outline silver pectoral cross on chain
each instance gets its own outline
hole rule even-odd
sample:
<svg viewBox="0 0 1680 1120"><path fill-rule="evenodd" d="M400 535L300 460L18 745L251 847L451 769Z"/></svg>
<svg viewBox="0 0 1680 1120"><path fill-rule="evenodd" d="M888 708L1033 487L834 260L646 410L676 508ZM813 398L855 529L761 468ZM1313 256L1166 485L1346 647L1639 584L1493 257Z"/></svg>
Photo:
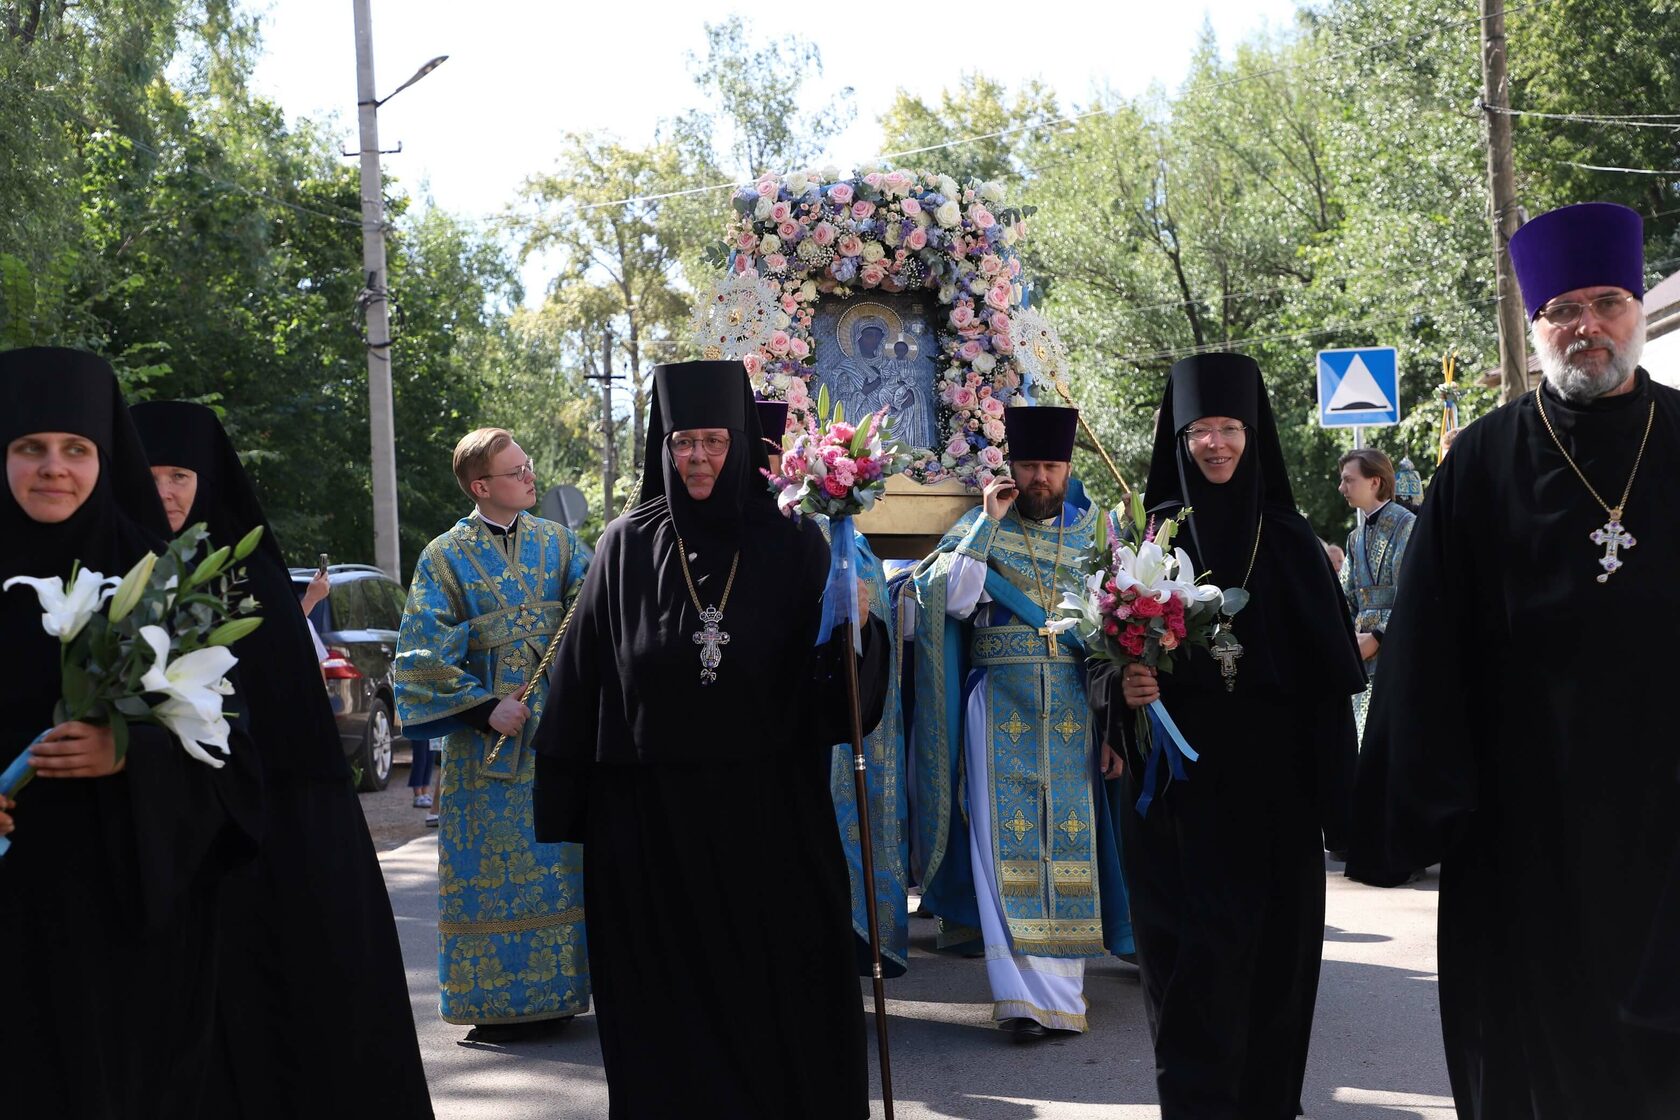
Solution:
<svg viewBox="0 0 1680 1120"><path fill-rule="evenodd" d="M1222 677L1227 692L1233 692L1237 673L1236 661L1244 654L1244 647L1235 639L1228 622L1220 622L1216 628L1213 636L1215 641L1210 647L1210 653L1220 664ZM1231 638L1229 642L1220 644L1218 640L1222 635Z"/></svg>
<svg viewBox="0 0 1680 1120"><path fill-rule="evenodd" d="M707 607L699 611L702 629L693 634L693 642L700 646L701 676L702 685L713 683L717 678L716 670L721 663L722 647L730 642L730 635L721 629L722 611L719 607Z"/></svg>
<svg viewBox="0 0 1680 1120"><path fill-rule="evenodd" d="M1606 552L1598 561L1604 570L1595 580L1603 585L1625 562L1619 558L1619 549L1635 547L1636 539L1625 530L1620 521L1621 511L1618 507L1609 511L1609 519L1603 527L1592 532L1589 537L1595 544L1604 546Z"/></svg>

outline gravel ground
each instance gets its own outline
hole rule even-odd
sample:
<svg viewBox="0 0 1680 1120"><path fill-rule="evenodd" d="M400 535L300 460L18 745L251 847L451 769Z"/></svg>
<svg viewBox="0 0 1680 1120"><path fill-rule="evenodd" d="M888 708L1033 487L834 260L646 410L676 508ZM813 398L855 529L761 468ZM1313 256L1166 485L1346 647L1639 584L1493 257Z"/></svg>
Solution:
<svg viewBox="0 0 1680 1120"><path fill-rule="evenodd" d="M376 850L382 852L392 850L432 830L425 828L424 820L429 810L412 807L415 792L408 787L411 757L407 741L398 740L390 781L384 791L360 793L359 797Z"/></svg>

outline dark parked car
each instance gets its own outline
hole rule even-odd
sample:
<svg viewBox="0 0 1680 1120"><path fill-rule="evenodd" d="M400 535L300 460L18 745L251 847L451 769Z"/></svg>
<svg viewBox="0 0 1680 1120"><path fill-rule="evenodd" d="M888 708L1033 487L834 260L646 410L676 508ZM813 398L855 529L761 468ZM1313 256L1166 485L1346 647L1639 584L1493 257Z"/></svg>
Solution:
<svg viewBox="0 0 1680 1120"><path fill-rule="evenodd" d="M328 567L330 592L309 616L329 654L322 665L326 688L339 728L347 758L360 770L360 790L367 792L385 789L392 768L396 731L392 668L398 631L406 599L406 590L375 567L343 563ZM313 568L291 568L293 587L301 595L316 573Z"/></svg>

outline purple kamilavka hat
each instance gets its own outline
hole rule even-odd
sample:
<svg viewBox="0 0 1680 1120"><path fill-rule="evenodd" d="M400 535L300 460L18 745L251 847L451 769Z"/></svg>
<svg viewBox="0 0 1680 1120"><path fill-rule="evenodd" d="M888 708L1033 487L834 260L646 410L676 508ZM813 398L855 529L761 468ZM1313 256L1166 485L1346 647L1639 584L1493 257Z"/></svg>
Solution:
<svg viewBox="0 0 1680 1120"><path fill-rule="evenodd" d="M1529 317L1533 319L1547 302L1566 292L1594 286L1617 286L1640 298L1644 295L1642 218L1636 211L1615 203L1593 202L1564 206L1538 216L1520 228L1510 239L1510 252Z"/></svg>

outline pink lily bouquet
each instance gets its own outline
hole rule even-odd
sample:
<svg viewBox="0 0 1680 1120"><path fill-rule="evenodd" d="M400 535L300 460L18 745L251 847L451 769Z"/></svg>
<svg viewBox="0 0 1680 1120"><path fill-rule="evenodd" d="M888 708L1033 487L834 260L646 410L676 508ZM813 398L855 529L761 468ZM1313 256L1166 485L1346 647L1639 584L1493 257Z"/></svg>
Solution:
<svg viewBox="0 0 1680 1120"><path fill-rule="evenodd" d="M893 442L886 408L865 415L856 425L846 422L843 404L831 402L826 385L819 392L815 412L807 420L806 431L790 438L784 434L781 473L768 475L771 487L778 492L777 503L785 515L822 514L832 519L849 518L870 510L884 493L886 478L903 471L912 457L898 444Z"/></svg>
<svg viewBox="0 0 1680 1120"><path fill-rule="evenodd" d="M1140 664L1159 672L1172 673L1175 659L1186 657L1190 649L1200 647L1215 652L1237 641L1220 623L1246 605L1248 592L1197 583L1188 553L1171 545L1180 523L1169 518L1156 525L1144 514L1140 498L1133 494L1131 532L1122 531L1115 511L1108 514L1110 565L1089 575L1083 595L1067 594L1059 605L1061 617L1046 624L1057 631L1076 630L1093 659ZM1150 753L1138 809L1145 814L1153 797L1159 760L1164 753L1174 779L1187 780L1184 762L1200 758L1179 731L1159 699L1138 711L1138 743Z"/></svg>
<svg viewBox="0 0 1680 1120"><path fill-rule="evenodd" d="M169 544L162 555L148 553L120 579L74 565L68 580L19 576L5 580L0 591L21 585L33 588L42 606L42 627L60 641L61 697L54 709L54 724L77 720L110 726L119 762L127 752L129 725L138 722L160 725L171 731L192 758L217 769L225 764L209 750L230 754L223 699L234 691L226 678L237 660L228 647L257 629L262 620L252 615L256 600L236 597L233 587L242 563L258 545L263 528L256 528L233 548L221 547L194 564L194 557L209 535L203 525L194 525ZM0 775L0 793L14 797L35 775L27 747ZM10 844L0 836L0 856Z"/></svg>

